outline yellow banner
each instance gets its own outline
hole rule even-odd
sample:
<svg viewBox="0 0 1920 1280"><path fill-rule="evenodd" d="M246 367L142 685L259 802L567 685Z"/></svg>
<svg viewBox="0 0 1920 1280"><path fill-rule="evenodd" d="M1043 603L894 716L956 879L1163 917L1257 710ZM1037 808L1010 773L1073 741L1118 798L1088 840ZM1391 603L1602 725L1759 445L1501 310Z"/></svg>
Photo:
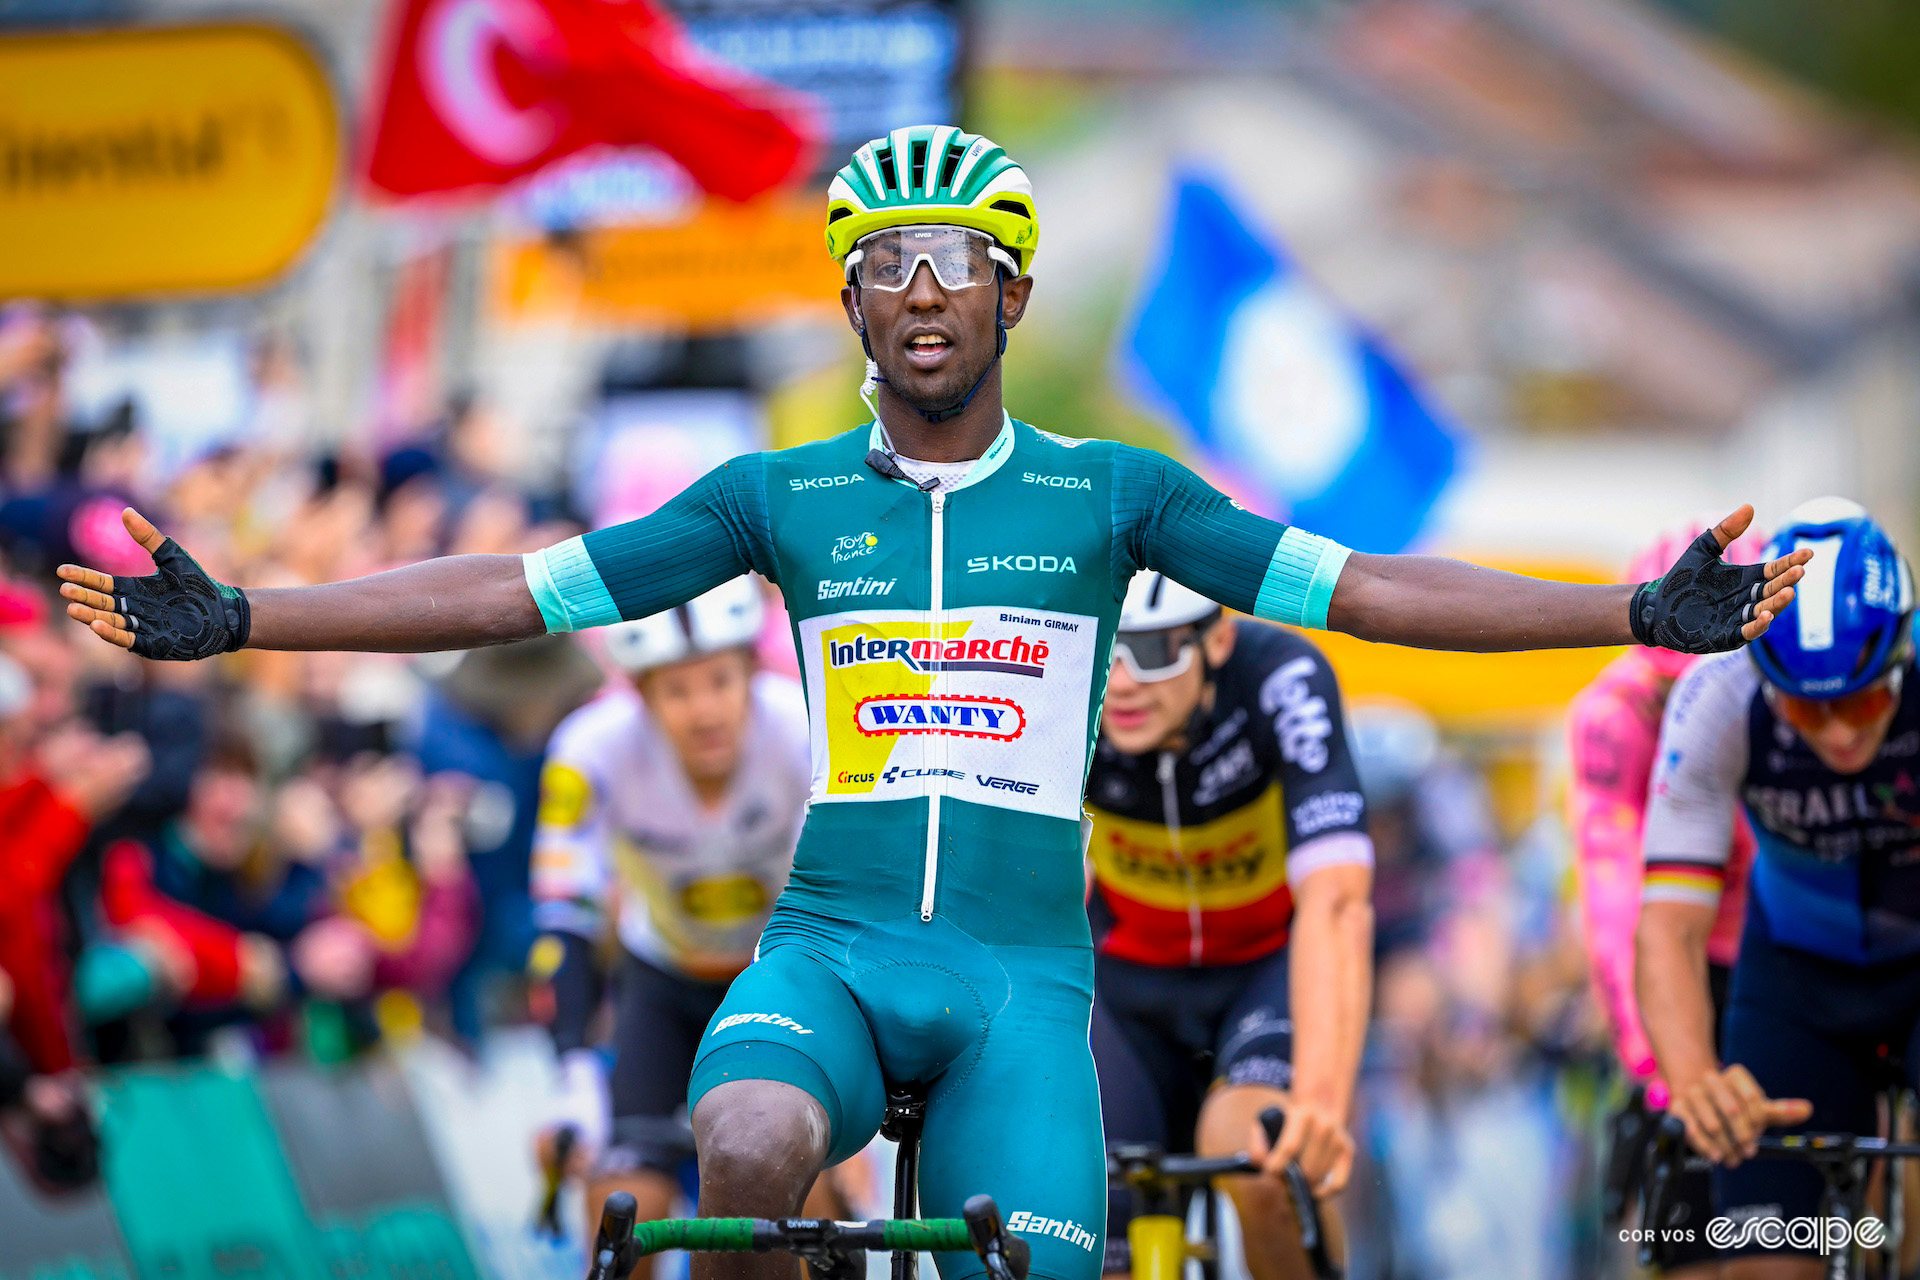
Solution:
<svg viewBox="0 0 1920 1280"><path fill-rule="evenodd" d="M495 311L510 320L533 319L558 313L615 323L664 324L695 331L729 328L798 312L837 313L840 275L824 248L822 203L816 195L776 197L743 205L717 200L705 202L684 219L663 225L598 228L561 240L531 239L504 243L497 249L492 276Z"/></svg>
<svg viewBox="0 0 1920 1280"><path fill-rule="evenodd" d="M90 298L232 289L261 283L287 266L311 237L324 216L338 163L338 127L331 91L311 52L286 31L254 23L0 38L0 245L0 297Z"/></svg>
<svg viewBox="0 0 1920 1280"><path fill-rule="evenodd" d="M1369 642L1333 632L1311 632L1309 637L1322 648L1340 679L1344 698L1388 695L1418 704L1451 728L1464 729L1502 725L1533 725L1559 718L1569 700L1622 651L1617 647L1485 654L1430 651ZM1514 572L1572 582L1605 583L1614 579L1589 564L1488 559L1469 554L1465 558Z"/></svg>

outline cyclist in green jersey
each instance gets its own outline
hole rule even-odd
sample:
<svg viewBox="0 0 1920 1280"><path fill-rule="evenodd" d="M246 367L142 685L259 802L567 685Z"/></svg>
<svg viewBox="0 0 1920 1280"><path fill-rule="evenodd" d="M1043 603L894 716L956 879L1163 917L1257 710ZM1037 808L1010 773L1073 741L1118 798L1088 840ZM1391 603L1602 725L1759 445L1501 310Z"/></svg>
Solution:
<svg viewBox="0 0 1920 1280"><path fill-rule="evenodd" d="M752 569L784 590L803 666L814 760L810 804L789 881L758 946L704 1036L690 1091L701 1169L702 1212L775 1217L796 1211L816 1172L864 1144L879 1125L887 1083L928 1085L921 1192L928 1213L954 1215L966 1194L990 1192L1032 1247L1035 1276L1091 1280L1099 1273L1105 1194L1097 1089L1087 1039L1093 965L1083 899L1081 795L1121 602L1134 572L1148 567L1243 613L1403 644L1479 651L1647 642L1702 651L1733 648L1758 635L1789 598L1806 552L1759 567L1724 566L1716 554L1752 517L1743 507L1660 580L1637 586L1562 585L1432 557L1363 555L1247 512L1166 456L1106 441L1066 439L1011 419L1002 408L999 354L1027 308L1038 229L1027 175L993 143L950 126L900 129L861 148L829 189L828 248L846 268L845 314L867 350L875 419L833 439L727 462L651 515L525 556L450 556L340 584L245 591L219 583L133 511L125 519L160 571L139 579L63 565L68 612L107 640L154 658L198 658L241 647L421 651L471 647L653 615ZM718 1254L695 1261L701 1280L782 1274L786 1260ZM943 1257L948 1280L980 1273L975 1258Z"/></svg>

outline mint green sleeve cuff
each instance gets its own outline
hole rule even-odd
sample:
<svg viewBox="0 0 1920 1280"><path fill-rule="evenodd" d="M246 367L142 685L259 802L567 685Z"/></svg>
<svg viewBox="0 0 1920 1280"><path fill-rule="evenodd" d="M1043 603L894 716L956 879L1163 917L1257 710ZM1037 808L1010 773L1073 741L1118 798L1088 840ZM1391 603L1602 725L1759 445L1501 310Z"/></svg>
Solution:
<svg viewBox="0 0 1920 1280"><path fill-rule="evenodd" d="M1258 594L1255 609L1257 616L1291 625L1325 630L1331 599L1341 571L1351 553L1349 548L1291 526L1287 528L1276 546Z"/></svg>
<svg viewBox="0 0 1920 1280"><path fill-rule="evenodd" d="M541 551L524 554L523 563L527 584L550 634L581 630L621 621L621 616L580 536L574 537Z"/></svg>

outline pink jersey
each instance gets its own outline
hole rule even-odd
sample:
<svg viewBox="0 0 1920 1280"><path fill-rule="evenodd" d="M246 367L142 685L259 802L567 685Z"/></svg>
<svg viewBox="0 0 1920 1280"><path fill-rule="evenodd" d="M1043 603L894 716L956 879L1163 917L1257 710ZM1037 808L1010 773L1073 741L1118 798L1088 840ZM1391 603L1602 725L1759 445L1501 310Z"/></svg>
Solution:
<svg viewBox="0 0 1920 1280"><path fill-rule="evenodd" d="M1634 984L1635 937L1641 908L1643 869L1643 835L1650 776L1656 758L1663 708L1675 676L1646 650L1635 647L1610 664L1569 705L1572 779L1569 790L1570 822L1578 856L1583 920L1592 978L1610 1020L1620 1061L1636 1080L1647 1082L1654 1105L1665 1104L1665 1087L1657 1082L1654 1057L1639 1017ZM1744 815L1736 823L1725 888L1708 945L1709 959L1730 967L1738 953L1746 893L1746 877L1755 846Z"/></svg>

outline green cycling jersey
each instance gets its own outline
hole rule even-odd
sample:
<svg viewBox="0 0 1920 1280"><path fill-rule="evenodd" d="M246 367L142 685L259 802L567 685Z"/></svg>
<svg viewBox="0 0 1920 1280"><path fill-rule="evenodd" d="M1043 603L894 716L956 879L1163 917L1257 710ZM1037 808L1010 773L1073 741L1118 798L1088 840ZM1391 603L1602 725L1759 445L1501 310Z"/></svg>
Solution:
<svg viewBox="0 0 1920 1280"><path fill-rule="evenodd" d="M550 631L572 630L655 613L750 569L781 586L793 621L809 706L813 763L810 807L787 896L795 905L857 919L944 915L978 939L1085 941L1079 830L1082 790L1120 604L1134 572L1152 567L1239 611L1318 628L1346 553L1334 544L1250 513L1165 456L1112 442L1063 438L1008 419L992 445L956 485L933 493L874 471L864 460L881 439L872 425L811 445L738 458L715 470L653 514L528 556L527 576ZM1013 875L1025 888L1017 903L1003 893Z"/></svg>
<svg viewBox="0 0 1920 1280"><path fill-rule="evenodd" d="M1097 1086L1087 1040L1093 970L1084 895L1081 799L1120 606L1132 575L1151 567L1228 606L1275 620L1321 627L1346 550L1248 512L1165 456L1111 442L1063 438L1006 418L992 446L958 479L931 491L867 464L883 437L875 424L818 443L729 461L650 516L527 557L528 582L551 631L585 628L668 609L750 568L780 585L788 604L806 685L812 758L811 795L790 878L756 950L700 1041L688 1105L731 1080L775 1080L810 1093L827 1116L832 1160L857 1152L881 1124L887 1085L918 1081L929 1089L920 1194L927 1213L957 1213L968 1194L992 1193L1033 1249L1032 1274L1045 1280L1094 1280L1100 1267L1106 1181ZM980 1270L972 1255L940 1255L945 1280L965 1280Z"/></svg>

